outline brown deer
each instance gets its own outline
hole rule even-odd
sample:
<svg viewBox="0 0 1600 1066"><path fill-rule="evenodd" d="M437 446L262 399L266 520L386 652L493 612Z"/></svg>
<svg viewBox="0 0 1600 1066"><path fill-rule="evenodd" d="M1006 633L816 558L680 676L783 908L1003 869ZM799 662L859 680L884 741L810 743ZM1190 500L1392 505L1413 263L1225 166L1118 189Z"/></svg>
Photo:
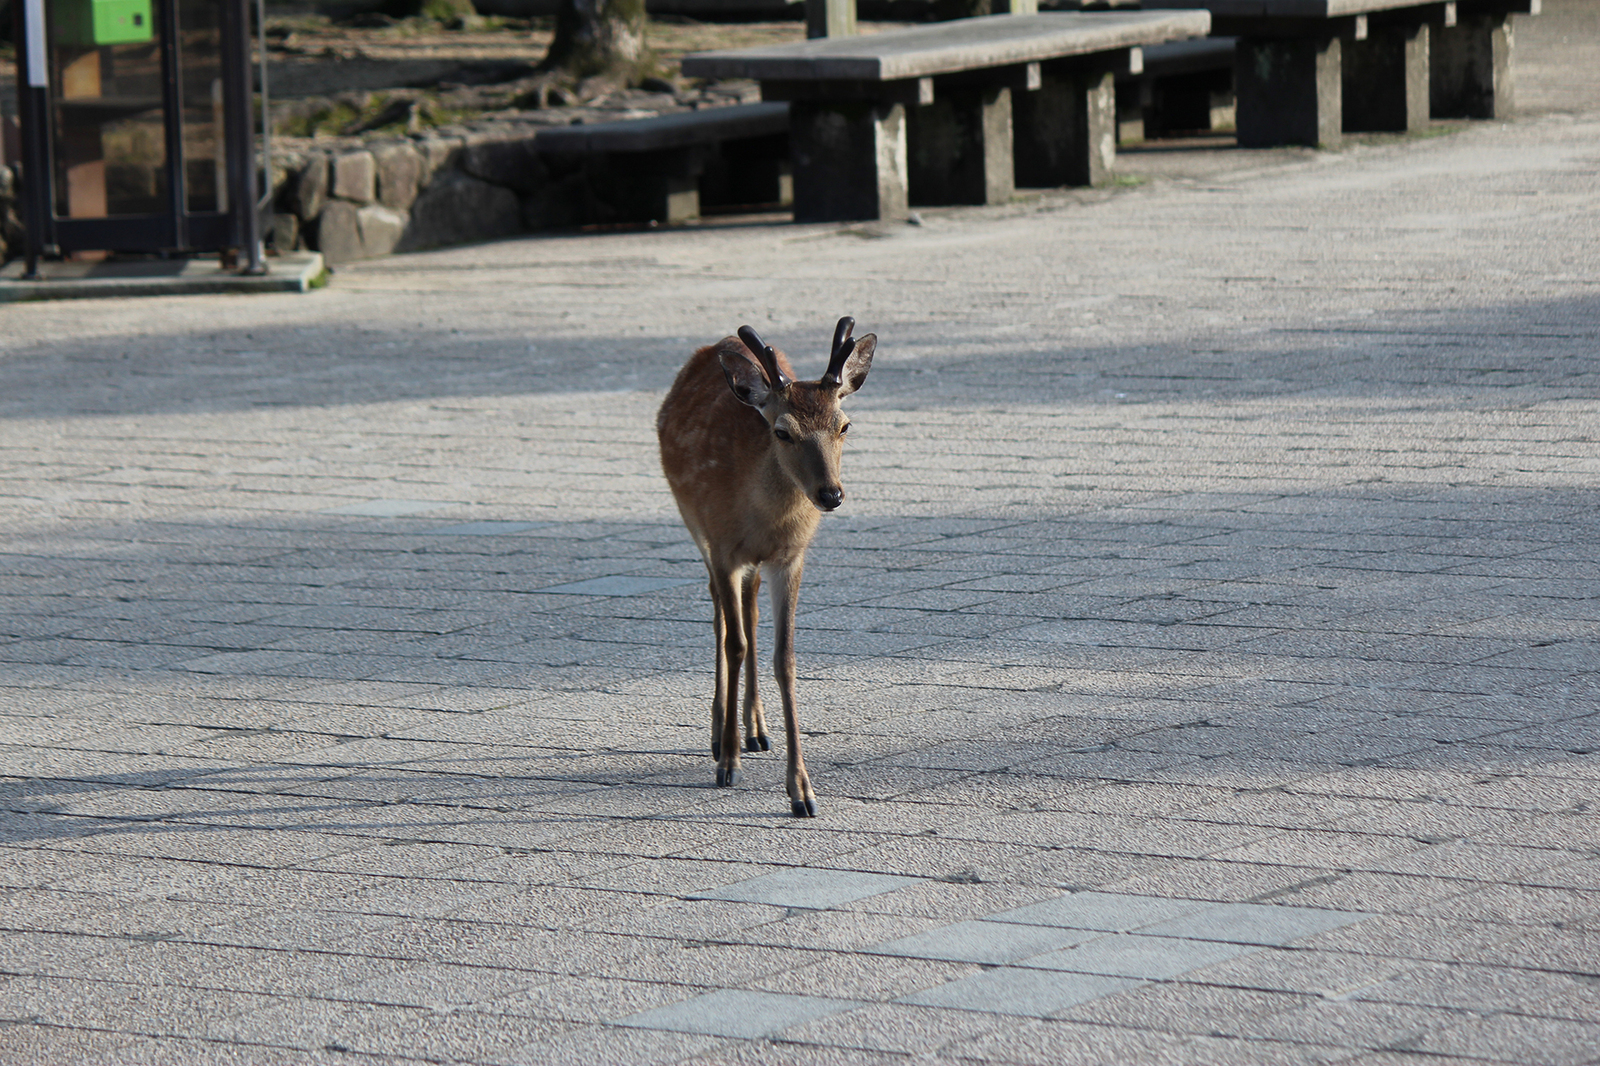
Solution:
<svg viewBox="0 0 1600 1066"><path fill-rule="evenodd" d="M735 784L741 766L737 708L739 675L745 673L743 712L748 750L769 750L758 687L755 648L758 591L763 570L771 585L775 620L775 672L783 704L787 746L787 788L794 816L815 816L816 802L803 760L795 699L794 615L805 555L823 512L839 508L844 494L839 475L843 441L850 424L839 403L864 384L876 345L875 334L851 340L854 320L847 316L837 323L827 372L816 382L798 382L785 355L764 343L751 327L695 352L680 371L662 403L657 420L663 470L684 521L707 566L713 603L716 656L711 743L718 787Z"/></svg>

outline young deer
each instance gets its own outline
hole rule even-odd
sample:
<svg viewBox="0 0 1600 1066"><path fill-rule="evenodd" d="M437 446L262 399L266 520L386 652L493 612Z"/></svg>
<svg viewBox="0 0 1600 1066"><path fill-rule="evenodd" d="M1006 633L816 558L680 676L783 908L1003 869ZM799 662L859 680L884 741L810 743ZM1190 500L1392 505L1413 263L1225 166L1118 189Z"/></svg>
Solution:
<svg viewBox="0 0 1600 1066"><path fill-rule="evenodd" d="M751 751L769 749L758 689L755 650L757 595L763 570L771 584L775 625L775 671L783 704L787 745L787 788L794 816L815 816L816 802L802 757L795 699L794 615L805 555L824 511L836 510L844 497L839 475L843 438L850 425L839 404L865 382L876 345L875 334L852 341L853 319L845 316L836 327L828 370L818 382L798 382L785 355L764 343L750 327L694 353L677 376L660 409L657 422L663 470L684 521L702 555L709 574L716 641L715 689L712 705L712 745L718 786L734 785L739 771L738 678L745 672L744 712L746 743Z"/></svg>

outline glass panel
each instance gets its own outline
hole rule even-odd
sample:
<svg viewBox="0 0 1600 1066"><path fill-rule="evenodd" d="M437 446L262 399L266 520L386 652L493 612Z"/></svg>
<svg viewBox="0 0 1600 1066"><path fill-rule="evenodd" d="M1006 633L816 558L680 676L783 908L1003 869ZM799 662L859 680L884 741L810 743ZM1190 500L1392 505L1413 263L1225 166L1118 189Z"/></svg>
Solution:
<svg viewBox="0 0 1600 1066"><path fill-rule="evenodd" d="M150 0L54 0L50 3L56 211L62 217L83 218L156 213L164 210L166 154L161 99L161 65Z"/></svg>
<svg viewBox="0 0 1600 1066"><path fill-rule="evenodd" d="M226 211L225 156L222 143L223 109L219 6L216 0L177 0L181 80L182 140L185 163L186 210L190 212Z"/></svg>

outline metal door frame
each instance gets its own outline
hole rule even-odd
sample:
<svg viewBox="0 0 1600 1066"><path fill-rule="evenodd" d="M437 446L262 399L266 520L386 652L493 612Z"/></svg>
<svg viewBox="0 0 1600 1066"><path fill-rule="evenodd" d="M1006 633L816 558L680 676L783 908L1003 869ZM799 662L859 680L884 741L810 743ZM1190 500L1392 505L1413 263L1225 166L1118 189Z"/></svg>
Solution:
<svg viewBox="0 0 1600 1066"><path fill-rule="evenodd" d="M240 252L242 273L265 273L261 249L254 132L251 113L250 29L249 0L214 0L218 9L223 112L222 148L229 208L226 212L187 212L182 135L181 65L176 0L153 0L153 16L159 30L167 203L165 213L105 218L62 218L55 215L54 156L45 0L14 0L18 57L18 107L22 138L26 278L39 279L38 262L43 255L86 250L163 253Z"/></svg>

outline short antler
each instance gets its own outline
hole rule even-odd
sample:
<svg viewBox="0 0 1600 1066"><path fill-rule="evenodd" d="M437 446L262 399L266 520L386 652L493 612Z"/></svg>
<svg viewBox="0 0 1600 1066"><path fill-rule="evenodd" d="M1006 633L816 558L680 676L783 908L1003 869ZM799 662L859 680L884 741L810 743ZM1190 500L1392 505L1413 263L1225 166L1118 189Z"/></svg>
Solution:
<svg viewBox="0 0 1600 1066"><path fill-rule="evenodd" d="M775 390L782 390L789 385L790 381L779 368L774 350L762 340L750 326L744 325L738 329L738 335L741 340L757 359L767 376L769 386Z"/></svg>
<svg viewBox="0 0 1600 1066"><path fill-rule="evenodd" d="M855 346L851 336L855 323L854 317L846 316L840 319L836 326L830 358L829 366L822 379L822 383L839 387L842 383L842 370L847 359L853 353Z"/></svg>

